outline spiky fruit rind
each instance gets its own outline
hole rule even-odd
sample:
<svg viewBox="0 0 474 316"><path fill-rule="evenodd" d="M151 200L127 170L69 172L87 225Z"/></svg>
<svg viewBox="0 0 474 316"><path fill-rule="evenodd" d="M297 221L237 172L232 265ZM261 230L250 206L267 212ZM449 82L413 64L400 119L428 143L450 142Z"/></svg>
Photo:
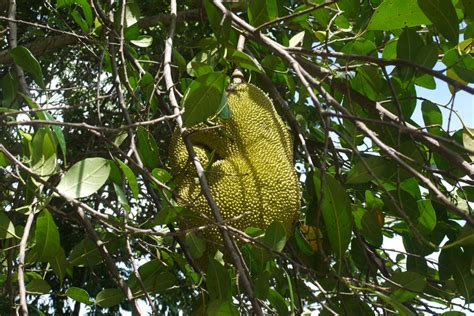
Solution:
<svg viewBox="0 0 474 316"><path fill-rule="evenodd" d="M227 220L238 217L238 219L229 221L230 225L242 231L249 227L257 227L264 230L274 221L279 221L284 225L288 235L292 234L300 205L300 191L297 177L293 164L292 142L288 129L276 112L269 98L256 86L244 83L236 85L228 91L227 99L232 115L231 119L217 120L217 124L222 127L210 129L204 123L192 128L190 137L199 159L206 171L206 175L212 195L220 209L223 218ZM193 164L189 160L185 146L178 131L173 135L170 147L170 166L175 177L178 196L197 217L182 223L185 228L210 224L205 218L215 219L201 190ZM202 232L207 241L220 243L221 238L217 228L214 226Z"/></svg>

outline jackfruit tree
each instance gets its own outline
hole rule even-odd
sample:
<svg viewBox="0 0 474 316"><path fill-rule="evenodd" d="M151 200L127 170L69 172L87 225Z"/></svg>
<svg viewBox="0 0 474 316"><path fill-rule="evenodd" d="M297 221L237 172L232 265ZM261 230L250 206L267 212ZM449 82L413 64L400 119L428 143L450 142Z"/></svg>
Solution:
<svg viewBox="0 0 474 316"><path fill-rule="evenodd" d="M0 314L147 315L321 314L326 315L466 315L474 313L474 47L474 3L470 0L448 0L178 1L70 0L36 1L0 0L0 136Z"/></svg>

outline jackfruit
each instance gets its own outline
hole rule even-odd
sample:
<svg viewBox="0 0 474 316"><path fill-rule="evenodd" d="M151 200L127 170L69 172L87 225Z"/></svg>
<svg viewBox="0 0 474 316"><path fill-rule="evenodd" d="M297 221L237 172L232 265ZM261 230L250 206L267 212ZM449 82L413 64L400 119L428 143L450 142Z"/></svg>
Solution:
<svg viewBox="0 0 474 316"><path fill-rule="evenodd" d="M300 206L300 189L293 163L293 149L291 136L286 126L276 112L271 101L262 90L252 84L242 83L233 86L227 93L228 104L232 114L230 119L216 119L217 127L211 128L205 124L200 124L190 129L190 139L197 155L205 170L211 193L228 225L243 231L248 227L256 227L264 230L274 221L279 221L284 225L287 235L292 235ZM205 217L215 220L213 214L201 190L193 163L189 160L185 145L178 130L174 132L170 145L170 166L175 177L176 192L181 201L197 217L180 222L181 228L190 228L209 224ZM222 240L219 230L214 224L201 232L207 242L221 244Z"/></svg>

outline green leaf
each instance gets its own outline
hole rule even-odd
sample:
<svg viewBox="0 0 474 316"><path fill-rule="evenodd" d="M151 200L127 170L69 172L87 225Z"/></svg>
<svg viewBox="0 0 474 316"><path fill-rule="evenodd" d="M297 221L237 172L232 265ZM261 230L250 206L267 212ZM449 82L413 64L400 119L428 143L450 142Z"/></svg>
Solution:
<svg viewBox="0 0 474 316"><path fill-rule="evenodd" d="M279 222L275 221L270 224L266 230L265 235L263 239L263 243L267 246L274 251L281 252L285 246L287 238L286 239L286 234L284 226Z"/></svg>
<svg viewBox="0 0 474 316"><path fill-rule="evenodd" d="M302 46L305 34L305 31L301 31L293 36L289 41L288 47L293 48L298 46Z"/></svg>
<svg viewBox="0 0 474 316"><path fill-rule="evenodd" d="M0 239L8 239L16 236L15 233L15 228L13 224L8 217L4 211L0 211Z"/></svg>
<svg viewBox="0 0 474 316"><path fill-rule="evenodd" d="M91 267L101 262L102 258L95 244L92 240L88 239L84 239L74 246L69 255L69 259L72 266L87 266Z"/></svg>
<svg viewBox="0 0 474 316"><path fill-rule="evenodd" d="M141 16L140 8L136 2L127 2L125 9L125 24L127 28L137 23Z"/></svg>
<svg viewBox="0 0 474 316"><path fill-rule="evenodd" d="M7 108L17 107L17 102L15 102L18 90L18 83L14 76L13 77L10 71L8 71L0 80L0 87L2 90L2 98L1 102L2 106L6 107Z"/></svg>
<svg viewBox="0 0 474 316"><path fill-rule="evenodd" d="M154 138L142 125L137 128L137 144L139 155L146 167L150 169L156 168L160 163L159 157L158 146Z"/></svg>
<svg viewBox="0 0 474 316"><path fill-rule="evenodd" d="M31 164L33 165L42 159L46 159L50 157L56 153L56 143L54 138L49 128L41 128L36 131L33 137L32 144L31 142L32 148L32 152L31 157L32 161Z"/></svg>
<svg viewBox="0 0 474 316"><path fill-rule="evenodd" d="M27 293L32 294L47 294L51 289L51 288L47 281L46 281L42 279L33 279L26 285L26 289Z"/></svg>
<svg viewBox="0 0 474 316"><path fill-rule="evenodd" d="M418 219L418 224L419 228L422 232L423 233L427 234L432 232L435 227L437 223L437 220L436 213L432 205L431 200L418 200L417 202L418 208L420 215Z"/></svg>
<svg viewBox="0 0 474 316"><path fill-rule="evenodd" d="M421 37L415 30L410 28L411 29L404 29L398 40L397 45L397 58L404 59L410 61L415 62L419 53L423 46L423 41ZM403 81L408 81L415 74L415 70L410 67L400 67L400 79Z"/></svg>
<svg viewBox="0 0 474 316"><path fill-rule="evenodd" d="M399 302L405 302L414 298L419 294L417 293L422 293L426 285L426 279L422 276L417 273L409 271L403 272L397 272L393 274L392 279L393 282L399 286L389 283L393 290L391 297Z"/></svg>
<svg viewBox="0 0 474 316"><path fill-rule="evenodd" d="M462 312L458 311L447 311L449 312L444 312L444 313L440 315L443 316L465 316L466 314Z"/></svg>
<svg viewBox="0 0 474 316"><path fill-rule="evenodd" d="M247 12L250 23L254 26L258 26L268 21L275 19L278 15L277 0L268 0L266 1L250 1L249 3Z"/></svg>
<svg viewBox="0 0 474 316"><path fill-rule="evenodd" d="M472 151L474 151L474 128L472 128L464 127L462 135L463 143L464 147ZM474 154L469 154L470 159L474 162Z"/></svg>
<svg viewBox="0 0 474 316"><path fill-rule="evenodd" d="M441 128L443 121L443 119L441 111L438 106L429 101L423 101L421 110L422 110L423 119L425 124L425 126L435 125L439 125Z"/></svg>
<svg viewBox="0 0 474 316"><path fill-rule="evenodd" d="M331 176L325 173L324 178L324 184L322 210L323 219L326 226L331 247L338 258L342 258L349 245L352 231L351 206L350 201L347 195L346 189L336 180ZM321 187L319 175L315 175L313 179L315 186L316 195L320 198L320 189Z"/></svg>
<svg viewBox="0 0 474 316"><path fill-rule="evenodd" d="M90 28L93 24L93 17L92 10L87 0L75 0L75 3L80 6L83 12L84 17L87 24Z"/></svg>
<svg viewBox="0 0 474 316"><path fill-rule="evenodd" d="M3 152L0 152L0 167L5 167L11 164L10 163L10 162L6 157Z"/></svg>
<svg viewBox="0 0 474 316"><path fill-rule="evenodd" d="M40 176L45 180L55 172L57 165L56 149L57 145L54 136L49 128L43 128L38 129L33 138L31 145L32 149L31 160L31 168L34 173Z"/></svg>
<svg viewBox="0 0 474 316"><path fill-rule="evenodd" d="M456 287L460 295L461 295L466 299L466 303L472 303L474 296L474 277L471 272L472 248L466 247L466 251L459 247L455 247L453 248L444 249L440 252L439 261L440 266L439 268L441 280L447 280L452 276L455 282Z"/></svg>
<svg viewBox="0 0 474 316"><path fill-rule="evenodd" d="M113 183L114 190L117 196L117 199L121 206L128 212L132 211L131 210L131 209L126 196L122 189L121 190L120 186L115 183Z"/></svg>
<svg viewBox="0 0 474 316"><path fill-rule="evenodd" d="M62 130L60 126L54 125L51 126L56 137L55 142L56 140L59 144L65 160L66 158L66 152L67 154L65 138ZM27 95L20 93L20 94L31 109L37 110L41 109L44 110L31 98ZM38 119L43 120L55 121L54 117L48 112L50 111L39 111L35 112L35 116L36 115Z"/></svg>
<svg viewBox="0 0 474 316"><path fill-rule="evenodd" d="M381 157L375 157L362 158L355 163L350 170L347 175L347 184L357 184L369 182L373 180L380 179L388 179L392 178L396 174L396 170L391 162Z"/></svg>
<svg viewBox="0 0 474 316"><path fill-rule="evenodd" d="M147 262L138 268L138 271L146 291L151 294L154 293L164 292L175 285L177 281L175 276L170 272L170 267L163 264L163 262L159 260L152 260ZM134 274L129 278L128 284L134 296L140 296L144 294L143 289L140 283Z"/></svg>
<svg viewBox="0 0 474 316"><path fill-rule="evenodd" d="M63 281L66 274L66 270L68 266L64 250L61 246L59 246L58 250L54 256L48 260L50 264L51 267L59 279L61 284L62 284Z"/></svg>
<svg viewBox="0 0 474 316"><path fill-rule="evenodd" d="M255 295L259 298L264 300L268 298L268 294L270 287L270 272L266 270L261 272L255 281L254 283L255 287Z"/></svg>
<svg viewBox="0 0 474 316"><path fill-rule="evenodd" d="M35 238L35 248L37 252L38 256L38 260L45 262L49 261L55 257L60 248L60 241L59 232L54 220L49 211L45 209L41 212L36 221Z"/></svg>
<svg viewBox="0 0 474 316"><path fill-rule="evenodd" d="M233 55L228 60L244 68L261 73L263 72L263 69L257 60L256 60L245 53L240 51L234 51Z"/></svg>
<svg viewBox="0 0 474 316"><path fill-rule="evenodd" d="M210 117L218 113L225 106L222 95L225 93L226 77L224 73L214 72L199 77L191 82L182 100L182 106L184 107L183 120L184 126L189 127L205 121Z"/></svg>
<svg viewBox="0 0 474 316"><path fill-rule="evenodd" d="M120 289L114 288L107 288L109 289L104 289L99 292L96 297L96 304L100 306L101 307L109 307L117 305L122 302L123 298L124 300L124 295Z"/></svg>
<svg viewBox="0 0 474 316"><path fill-rule="evenodd" d="M207 310L207 314L205 315L214 316L236 316L240 315L239 311L237 309L234 305L231 300L212 300L209 304Z"/></svg>
<svg viewBox="0 0 474 316"><path fill-rule="evenodd" d="M190 233L186 234L185 241L186 245L188 248L190 252L192 257L196 259L202 257L206 249L206 244L205 240L199 237L193 232L188 232Z"/></svg>
<svg viewBox="0 0 474 316"><path fill-rule="evenodd" d="M161 225L167 225L177 221L179 214L184 211L184 208L180 207L166 207L160 210L159 210L155 217L153 218L151 227L152 226Z"/></svg>
<svg viewBox="0 0 474 316"><path fill-rule="evenodd" d="M41 67L38 61L29 50L25 47L21 46L18 46L9 51L15 63L29 73L32 74L35 81L42 89L46 88L43 78Z"/></svg>
<svg viewBox="0 0 474 316"><path fill-rule="evenodd" d="M314 254L314 251L309 243L304 237L302 233L298 228L295 232L295 238L299 251L300 249L302 253L308 256L310 256Z"/></svg>
<svg viewBox="0 0 474 316"><path fill-rule="evenodd" d="M84 33L88 33L89 31L89 27L86 21L79 12L80 11L74 10L70 13L70 14L75 22L76 22Z"/></svg>
<svg viewBox="0 0 474 316"><path fill-rule="evenodd" d="M415 61L420 49L423 47L423 41L421 37L417 33L414 29L405 29L400 35L399 39L397 43L397 57L403 59L410 61Z"/></svg>
<svg viewBox="0 0 474 316"><path fill-rule="evenodd" d="M416 0L385 0L374 12L368 26L368 30L391 30L398 29L426 24L431 24L429 19L423 14L423 12L418 5Z"/></svg>
<svg viewBox="0 0 474 316"><path fill-rule="evenodd" d="M361 232L362 234L367 240L370 244L376 247L380 247L382 245L383 239L381 228L378 223L375 216L376 216L374 211L366 211L361 220L362 231Z"/></svg>
<svg viewBox="0 0 474 316"><path fill-rule="evenodd" d="M169 181L173 178L171 174L167 171L163 169L157 168L156 168L152 170L152 175L159 181L163 183L167 183Z"/></svg>
<svg viewBox="0 0 474 316"><path fill-rule="evenodd" d="M147 35L142 35L137 38L138 39L130 40L130 42L136 46L144 48L148 47L152 45L153 39L151 36Z"/></svg>
<svg viewBox="0 0 474 316"><path fill-rule="evenodd" d="M231 32L231 19L223 16L222 12L216 8L213 4L211 0L204 0L204 5L205 9L208 19L210 25L217 37L222 43L226 42Z"/></svg>
<svg viewBox="0 0 474 316"><path fill-rule="evenodd" d="M457 44L459 37L459 26L457 17L456 12L453 5L451 1L445 0L417 0L419 6L441 34L453 44Z"/></svg>
<svg viewBox="0 0 474 316"><path fill-rule="evenodd" d="M138 185L136 177L134 173L130 167L120 160L118 160L120 167L122 170L124 174L127 179L129 186L135 198L138 199L139 191Z"/></svg>
<svg viewBox="0 0 474 316"><path fill-rule="evenodd" d="M415 314L409 309L396 299L394 299L380 292L376 291L375 290L375 294L381 298L382 300L391 305L398 311L400 316L414 316L417 314Z"/></svg>
<svg viewBox="0 0 474 316"><path fill-rule="evenodd" d="M438 49L436 44L432 43L429 44L422 47L421 47L417 54L416 53L415 62L418 64L428 68L433 68L438 60Z"/></svg>
<svg viewBox="0 0 474 316"><path fill-rule="evenodd" d="M270 288L268 294L268 299L270 302L272 307L276 309L277 313L281 316L284 315L290 315L288 308L288 304L281 294L279 292L272 288Z"/></svg>
<svg viewBox="0 0 474 316"><path fill-rule="evenodd" d="M457 191L457 195L471 202L474 202L474 186L461 186Z"/></svg>
<svg viewBox="0 0 474 316"><path fill-rule="evenodd" d="M99 157L95 158L87 158L74 164L64 175L57 187L59 193L69 198L80 198L88 196L95 193L107 180L110 172L110 166L108 160Z"/></svg>
<svg viewBox="0 0 474 316"><path fill-rule="evenodd" d="M91 300L89 295L87 291L81 288L75 287L71 287L66 290L65 295L74 300L83 303L87 305L92 305L94 302Z"/></svg>
<svg viewBox="0 0 474 316"><path fill-rule="evenodd" d="M461 0L461 4L462 3L464 8L465 18L467 18L472 20L474 17L474 0Z"/></svg>
<svg viewBox="0 0 474 316"><path fill-rule="evenodd" d="M231 280L228 272L226 268L213 258L209 258L209 263L207 273L207 287L211 300L216 300L220 299L224 300L228 300L232 297L231 288Z"/></svg>

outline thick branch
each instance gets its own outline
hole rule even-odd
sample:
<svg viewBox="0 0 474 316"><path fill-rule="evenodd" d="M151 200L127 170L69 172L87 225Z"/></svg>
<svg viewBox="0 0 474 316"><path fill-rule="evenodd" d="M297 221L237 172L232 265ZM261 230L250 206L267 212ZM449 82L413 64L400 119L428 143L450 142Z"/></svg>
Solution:
<svg viewBox="0 0 474 316"><path fill-rule="evenodd" d="M29 43L21 44L30 50L36 57L44 54L56 51L65 47L74 45L78 43L78 39L76 36L66 34L54 35L39 39ZM168 24L170 21L170 15L165 14L147 17L146 17L138 21L139 28L147 28L161 23ZM177 21L182 21L199 17L200 11L199 9L189 10L190 11L179 12L177 15ZM0 52L0 64L9 64L13 63L13 60L9 54L9 50L4 50ZM13 24L17 23L11 22Z"/></svg>

